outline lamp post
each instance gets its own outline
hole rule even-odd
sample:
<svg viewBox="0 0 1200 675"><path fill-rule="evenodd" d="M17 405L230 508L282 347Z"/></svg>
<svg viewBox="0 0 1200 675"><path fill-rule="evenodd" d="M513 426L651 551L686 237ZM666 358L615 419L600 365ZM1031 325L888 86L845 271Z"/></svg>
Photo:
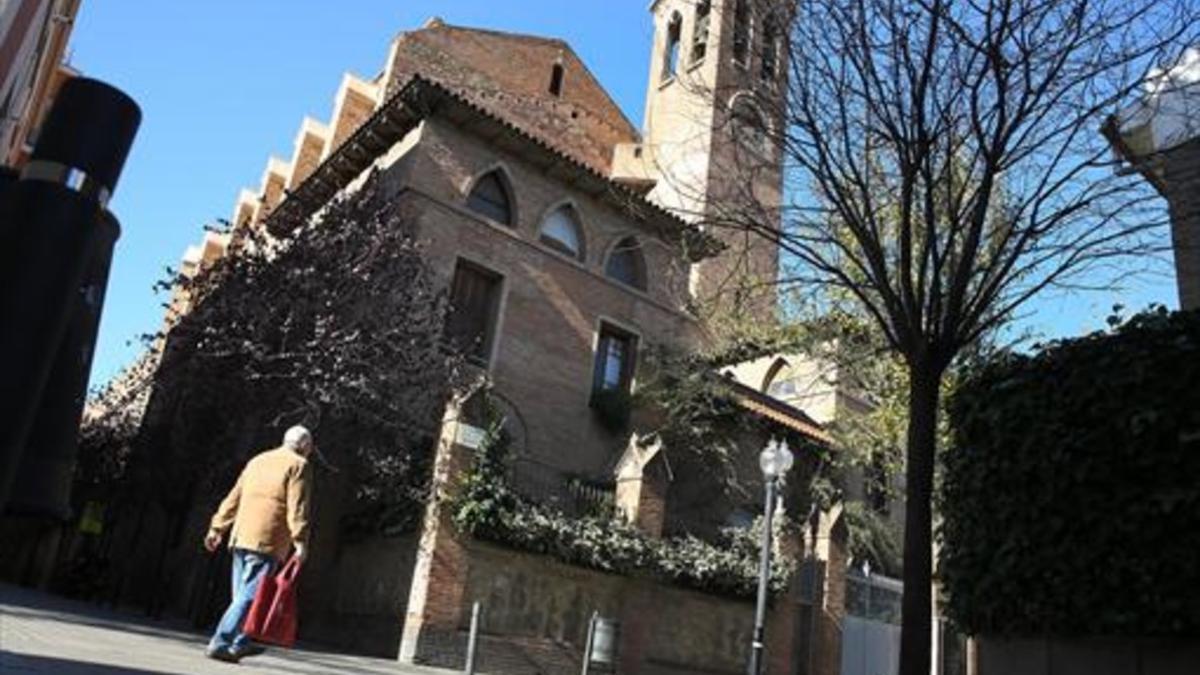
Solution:
<svg viewBox="0 0 1200 675"><path fill-rule="evenodd" d="M772 530L772 519L775 506L777 485L779 481L791 467L794 461L794 457L785 440L781 442L772 439L760 454L760 467L763 473L765 488L765 500L760 569L751 657L748 673L752 675L761 675L763 659L766 605L770 574L770 565Z"/></svg>

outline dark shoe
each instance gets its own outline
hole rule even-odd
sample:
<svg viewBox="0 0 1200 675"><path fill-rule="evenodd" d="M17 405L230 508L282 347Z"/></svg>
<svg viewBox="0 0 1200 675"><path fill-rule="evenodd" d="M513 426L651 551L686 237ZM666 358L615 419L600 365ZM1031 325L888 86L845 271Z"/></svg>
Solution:
<svg viewBox="0 0 1200 675"><path fill-rule="evenodd" d="M265 647L253 643L249 643L238 647L230 648L229 652L237 659L255 656L262 654L266 651Z"/></svg>
<svg viewBox="0 0 1200 675"><path fill-rule="evenodd" d="M233 652L226 648L211 648L206 649L205 654L208 658L229 663L238 663L238 657Z"/></svg>

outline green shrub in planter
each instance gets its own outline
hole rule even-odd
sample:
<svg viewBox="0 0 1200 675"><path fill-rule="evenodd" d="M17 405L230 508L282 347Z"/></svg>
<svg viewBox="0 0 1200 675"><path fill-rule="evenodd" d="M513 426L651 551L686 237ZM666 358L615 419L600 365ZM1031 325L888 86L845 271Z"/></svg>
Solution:
<svg viewBox="0 0 1200 675"><path fill-rule="evenodd" d="M593 392L590 401L591 407L601 425L611 432L617 433L627 430L631 414L632 402L632 396L623 390L617 389L604 389Z"/></svg>
<svg viewBox="0 0 1200 675"><path fill-rule="evenodd" d="M511 489L505 480L504 465L511 442L498 425L492 425L450 508L455 528L467 535L513 549L547 556L565 563L614 574L650 577L682 587L738 598L753 598L757 588L761 519L752 528L726 531L720 542L712 543L693 537L651 538L616 516L571 517L547 506L526 500ZM775 594L784 590L795 569L795 561L778 555L772 568L770 587Z"/></svg>

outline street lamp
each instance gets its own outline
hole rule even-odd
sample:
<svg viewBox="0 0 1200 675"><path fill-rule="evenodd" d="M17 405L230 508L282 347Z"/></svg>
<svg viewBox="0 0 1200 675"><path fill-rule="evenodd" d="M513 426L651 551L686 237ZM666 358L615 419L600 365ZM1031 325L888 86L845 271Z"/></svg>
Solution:
<svg viewBox="0 0 1200 675"><path fill-rule="evenodd" d="M781 442L772 439L760 454L759 461L765 484L765 500L760 569L755 619L749 675L761 675L764 646L764 630L767 594L770 575L770 566L772 523L772 518L776 500L776 491L778 482L793 465L794 457L785 440Z"/></svg>

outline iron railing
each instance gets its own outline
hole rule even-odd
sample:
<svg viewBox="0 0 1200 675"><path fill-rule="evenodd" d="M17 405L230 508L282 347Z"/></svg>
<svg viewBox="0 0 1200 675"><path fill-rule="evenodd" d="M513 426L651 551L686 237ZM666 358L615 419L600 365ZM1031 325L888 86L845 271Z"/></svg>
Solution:
<svg viewBox="0 0 1200 675"><path fill-rule="evenodd" d="M512 461L509 467L509 480L512 487L518 494L532 501L558 510L569 516L607 516L615 513L615 487L613 483L593 479L554 467L531 458L519 458Z"/></svg>

